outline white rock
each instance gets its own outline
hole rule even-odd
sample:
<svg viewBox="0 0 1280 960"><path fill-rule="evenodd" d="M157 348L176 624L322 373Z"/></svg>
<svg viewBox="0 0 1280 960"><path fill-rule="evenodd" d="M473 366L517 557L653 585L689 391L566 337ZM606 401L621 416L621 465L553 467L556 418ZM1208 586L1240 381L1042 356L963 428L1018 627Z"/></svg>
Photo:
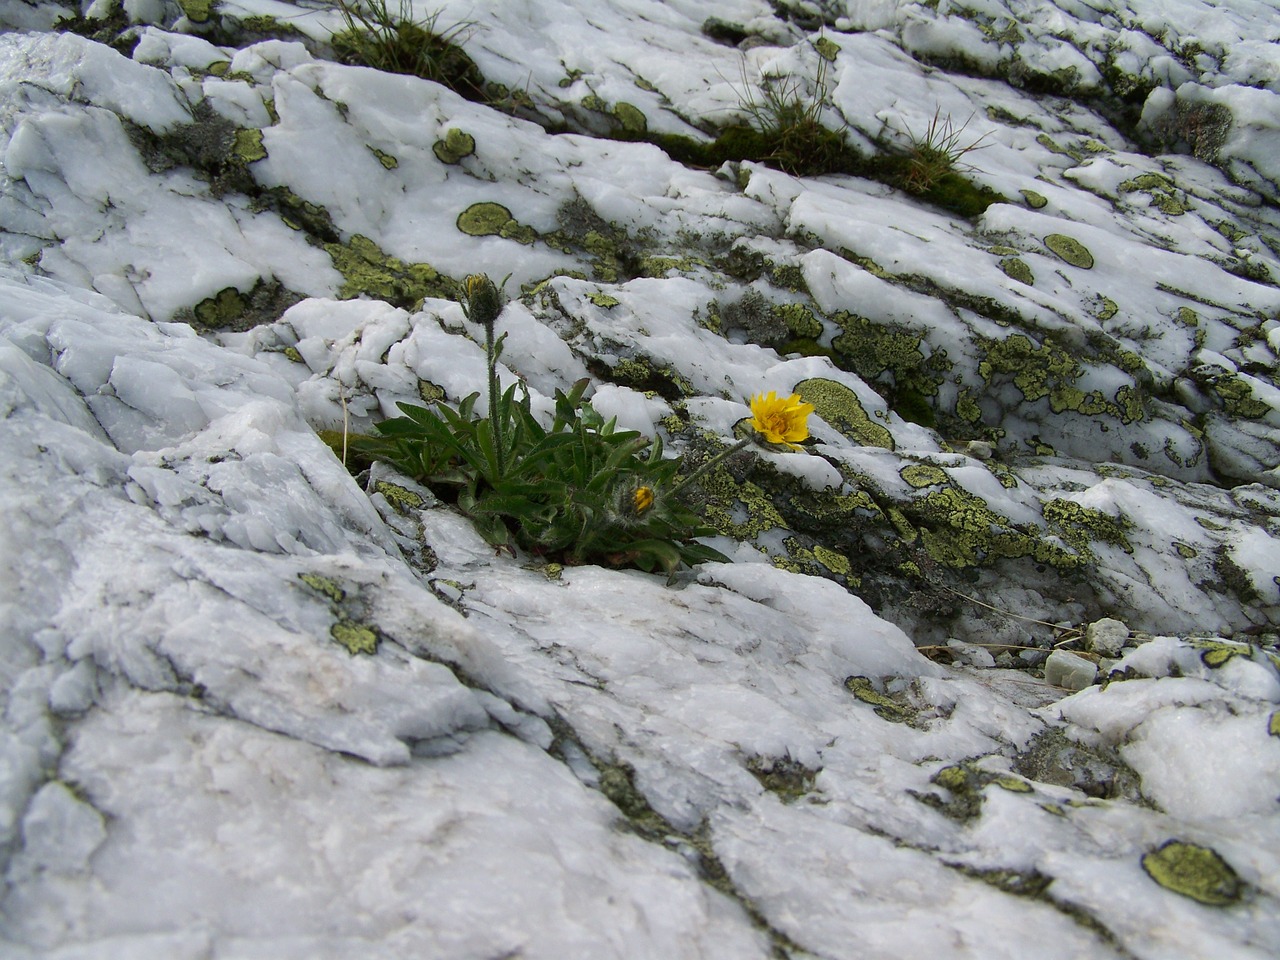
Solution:
<svg viewBox="0 0 1280 960"><path fill-rule="evenodd" d="M1109 657L1115 657L1128 641L1130 634L1129 628L1121 621L1111 618L1104 618L1088 624L1085 634L1085 646L1087 650Z"/></svg>
<svg viewBox="0 0 1280 960"><path fill-rule="evenodd" d="M1068 651L1057 650L1051 653L1045 661L1044 670L1045 681L1052 685L1075 691L1084 690L1092 684L1097 676L1098 668L1093 662Z"/></svg>

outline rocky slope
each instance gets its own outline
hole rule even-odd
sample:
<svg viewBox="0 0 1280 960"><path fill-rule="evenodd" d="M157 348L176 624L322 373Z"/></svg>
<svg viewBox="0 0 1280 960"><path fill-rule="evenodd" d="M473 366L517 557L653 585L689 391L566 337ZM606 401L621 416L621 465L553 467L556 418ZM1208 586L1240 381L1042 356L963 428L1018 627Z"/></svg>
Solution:
<svg viewBox="0 0 1280 960"><path fill-rule="evenodd" d="M14 957L962 957L1266 957L1280 950L1280 654L1280 395L1275 384L1280 335L1280 20L1265 2L1185 0L937 2L468 2L406 10L448 38L431 80L360 66L337 7L270 0L98 2L87 8L0 2L0 448L0 651L0 856L6 868L0 943ZM383 465L343 467L339 437L368 433L405 403L456 402L485 387L484 335L458 305L459 280L477 272L505 279L503 383L523 382L536 412L584 377L595 409L697 464L726 449L756 392L798 393L817 409L803 451L744 450L702 477L690 495L728 561L663 576L494 551L455 507ZM949 171L920 172L929 133L965 151ZM814 121L805 140L770 125L789 104Z"/></svg>

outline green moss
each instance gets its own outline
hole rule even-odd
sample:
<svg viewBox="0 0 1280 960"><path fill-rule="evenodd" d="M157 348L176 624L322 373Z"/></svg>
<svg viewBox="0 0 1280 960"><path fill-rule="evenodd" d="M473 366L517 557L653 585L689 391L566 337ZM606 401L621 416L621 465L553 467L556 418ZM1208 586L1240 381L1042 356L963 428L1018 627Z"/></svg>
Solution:
<svg viewBox="0 0 1280 960"><path fill-rule="evenodd" d="M324 248L345 280L338 294L343 300L366 295L410 310L427 297L449 298L453 294L457 284L425 263L407 263L387 255L369 238L357 234L347 243L326 243Z"/></svg>
<svg viewBox="0 0 1280 960"><path fill-rule="evenodd" d="M1164 888L1209 906L1228 906L1240 900L1244 892L1244 884L1233 868L1212 849L1195 844L1174 840L1170 840L1141 858L1141 866L1155 882Z"/></svg>
<svg viewBox="0 0 1280 960"><path fill-rule="evenodd" d="M263 143L263 130L254 128L243 128L236 131L234 138L233 153L242 163L249 163L264 159L268 156Z"/></svg>
<svg viewBox="0 0 1280 960"><path fill-rule="evenodd" d="M305 360L297 349L293 346L289 346L282 351L285 357L292 362L299 363L305 363Z"/></svg>
<svg viewBox="0 0 1280 960"><path fill-rule="evenodd" d="M1195 548L1183 543L1177 542L1173 544L1180 557L1187 560L1193 559L1199 555L1199 551Z"/></svg>
<svg viewBox="0 0 1280 960"><path fill-rule="evenodd" d="M1027 205L1033 209L1042 209L1049 203L1045 197L1037 192L1026 189L1020 191Z"/></svg>
<svg viewBox="0 0 1280 960"><path fill-rule="evenodd" d="M327 597L335 604L341 603L345 598L345 592L336 581L320 575L308 573L298 573L298 578L308 586Z"/></svg>
<svg viewBox="0 0 1280 960"><path fill-rule="evenodd" d="M618 305L622 302L616 298L601 291L594 291L587 294L587 299L597 306L607 309Z"/></svg>
<svg viewBox="0 0 1280 960"><path fill-rule="evenodd" d="M418 379L418 392L419 396L425 403L430 404L437 403L445 398L446 392L442 386L423 379Z"/></svg>
<svg viewBox="0 0 1280 960"><path fill-rule="evenodd" d="M1034 276L1029 266L1022 260L1018 258L1008 258L1000 261L999 265L1002 271L1012 279L1027 285L1034 285Z"/></svg>
<svg viewBox="0 0 1280 960"><path fill-rule="evenodd" d="M1057 256L1065 262L1081 269L1091 269L1094 265L1094 259L1091 253L1080 243L1071 237L1060 234L1050 234L1043 238L1044 244Z"/></svg>
<svg viewBox="0 0 1280 960"><path fill-rule="evenodd" d="M853 390L839 382L824 378L811 378L797 383L794 389L806 403L813 404L816 413L828 424L852 441L865 446L875 446L890 450L896 449L891 432L870 418Z"/></svg>
<svg viewBox="0 0 1280 960"><path fill-rule="evenodd" d="M912 463L902 468L899 473L903 480L913 487L917 489L949 482L949 478L945 471L933 465L920 463Z"/></svg>
<svg viewBox="0 0 1280 960"><path fill-rule="evenodd" d="M345 648L352 655L362 654L371 655L376 652L379 641L379 637L376 631L365 625L346 619L335 622L331 627L330 632L331 638Z"/></svg>
<svg viewBox="0 0 1280 960"><path fill-rule="evenodd" d="M435 142L432 148L434 155L443 163L452 165L458 163L465 157L472 155L475 149L475 140L471 135L458 128L451 128L445 132L444 138ZM508 210L506 219L510 219L510 214Z"/></svg>
<svg viewBox="0 0 1280 960"><path fill-rule="evenodd" d="M1197 312L1189 307L1184 306L1179 307L1175 315L1175 319L1179 324L1191 328L1195 328L1199 326L1199 318Z"/></svg>
<svg viewBox="0 0 1280 960"><path fill-rule="evenodd" d="M793 292L802 293L807 293L808 289L803 270L798 264L782 263L780 264L771 264L768 271L770 281L775 285Z"/></svg>

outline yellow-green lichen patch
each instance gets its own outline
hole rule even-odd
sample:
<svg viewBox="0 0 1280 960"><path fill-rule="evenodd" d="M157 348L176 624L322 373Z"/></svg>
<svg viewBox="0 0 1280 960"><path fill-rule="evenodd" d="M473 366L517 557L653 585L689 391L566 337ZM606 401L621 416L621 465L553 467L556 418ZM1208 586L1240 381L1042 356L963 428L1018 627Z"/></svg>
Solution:
<svg viewBox="0 0 1280 960"><path fill-rule="evenodd" d="M398 159L394 156L379 149L371 145L367 145L369 150L373 153L383 167L388 170L396 169L398 166Z"/></svg>
<svg viewBox="0 0 1280 960"><path fill-rule="evenodd" d="M912 463L902 468L899 473L903 480L914 488L919 489L948 482L949 478L945 471L935 465L920 463Z"/></svg>
<svg viewBox="0 0 1280 960"><path fill-rule="evenodd" d="M1084 392L1074 385L1083 372L1080 362L1067 350L1048 340L1037 347L1027 335L1019 333L1002 340L981 339L984 358L979 364L979 374L989 384L994 374L1012 374L1014 383L1030 403L1048 396L1052 412L1059 413L1069 410L1087 415L1107 414L1128 422L1134 411L1127 406L1123 409L1107 399L1098 391ZM1136 413L1141 414L1140 402Z"/></svg>
<svg viewBox="0 0 1280 960"><path fill-rule="evenodd" d="M790 803L813 791L816 774L821 771L809 769L789 756L778 758L757 756L749 758L746 764L747 769L760 783L763 788L775 794L785 803Z"/></svg>
<svg viewBox="0 0 1280 960"><path fill-rule="evenodd" d="M179 5L187 19L196 24L202 24L209 21L214 5L213 0L179 0Z"/></svg>
<svg viewBox="0 0 1280 960"><path fill-rule="evenodd" d="M643 112L632 104L625 102L620 102L613 107L611 114L627 133L639 135L644 133L647 129L647 120Z"/></svg>
<svg viewBox="0 0 1280 960"><path fill-rule="evenodd" d="M1270 736L1280 737L1280 710L1271 713L1268 722L1268 732Z"/></svg>
<svg viewBox="0 0 1280 960"><path fill-rule="evenodd" d="M1132 524L1124 517L1113 517L1097 509L1086 507L1074 501L1060 498L1046 501L1042 506L1042 513L1046 522L1059 531L1065 541L1083 554L1088 555L1091 541L1101 541L1118 546L1126 553L1132 554L1133 548L1126 537L1126 531Z"/></svg>
<svg viewBox="0 0 1280 960"><path fill-rule="evenodd" d="M407 263L386 254L369 238L356 234L346 243L326 243L324 248L345 280L337 295L344 300L363 295L384 300L397 306L411 309L427 297L448 298L456 288L454 282L425 263Z"/></svg>
<svg viewBox="0 0 1280 960"><path fill-rule="evenodd" d="M470 236L497 236L524 244L532 244L537 238L537 233L530 227L521 224L513 218L510 211L504 206L495 202L480 202L470 206L459 214L456 220L456 226L459 231Z"/></svg>
<svg viewBox="0 0 1280 960"><path fill-rule="evenodd" d="M1046 206L1048 202L1046 198L1037 192L1028 189L1024 189L1020 191L1025 201L1030 208L1035 209L1040 209Z"/></svg>
<svg viewBox="0 0 1280 960"><path fill-rule="evenodd" d="M594 291L587 294L587 299L597 306L607 309L619 305L621 301L614 297L601 291Z"/></svg>
<svg viewBox="0 0 1280 960"><path fill-rule="evenodd" d="M463 158L472 155L475 149L475 140L471 135L457 128L450 128L445 134L444 138L435 142L432 149L435 156L443 163L451 165L459 163ZM511 218L508 211L507 218Z"/></svg>
<svg viewBox="0 0 1280 960"><path fill-rule="evenodd" d="M1070 265L1083 269L1091 269L1094 265L1094 258L1088 249L1078 241L1071 237L1061 234L1049 234L1043 238L1044 244L1059 258Z"/></svg>
<svg viewBox="0 0 1280 960"><path fill-rule="evenodd" d="M1099 320L1106 321L1111 319L1118 313L1119 307L1116 302L1107 297L1103 296L1100 300L1098 306L1097 317Z"/></svg>
<svg viewBox="0 0 1280 960"><path fill-rule="evenodd" d="M290 346L285 348L282 352L286 358L295 363L305 363L305 360L295 346Z"/></svg>
<svg viewBox="0 0 1280 960"><path fill-rule="evenodd" d="M426 503L425 499L419 494L403 486L384 480L375 481L374 487L375 491L383 496L393 508L402 513L412 510L421 509Z"/></svg>
<svg viewBox="0 0 1280 960"><path fill-rule="evenodd" d="M1120 183L1119 190L1124 193L1139 192L1147 194L1153 206L1169 216L1181 216L1189 210L1185 195L1180 192L1170 178L1158 173L1150 172Z"/></svg>
<svg viewBox="0 0 1280 960"><path fill-rule="evenodd" d="M432 404L437 403L445 398L446 392L442 386L424 379L418 379L418 393L420 398L428 404Z"/></svg>
<svg viewBox="0 0 1280 960"><path fill-rule="evenodd" d="M1259 419L1271 411L1270 405L1256 398L1248 381L1234 374L1223 372L1201 378L1203 385L1220 399L1223 405L1223 409L1229 416L1247 419Z"/></svg>
<svg viewBox="0 0 1280 960"><path fill-rule="evenodd" d="M774 304L771 309L775 318L785 324L788 331L793 337L815 340L823 334L823 324L806 305L801 303Z"/></svg>
<svg viewBox="0 0 1280 960"><path fill-rule="evenodd" d="M999 265L1002 271L1013 280L1028 285L1034 285L1034 275L1029 266L1022 260L1018 258L1008 258L1000 261Z"/></svg>
<svg viewBox="0 0 1280 960"><path fill-rule="evenodd" d="M1188 560L1193 559L1199 555L1199 551L1195 548L1187 544L1179 542L1175 542L1174 547L1181 558Z"/></svg>
<svg viewBox="0 0 1280 960"><path fill-rule="evenodd" d="M748 481L739 483L722 464L700 479L699 483L710 498L704 507L704 517L720 533L742 541L749 541L770 530L787 528L787 524L763 488Z"/></svg>
<svg viewBox="0 0 1280 960"><path fill-rule="evenodd" d="M844 686L859 700L872 706L876 715L889 722L907 722L915 718L916 711L877 690L870 678L863 676L849 676L844 681Z"/></svg>
<svg viewBox="0 0 1280 960"><path fill-rule="evenodd" d="M298 573L298 578L306 585L327 597L334 603L341 603L345 598L345 592L336 581L318 574L304 573Z"/></svg>
<svg viewBox="0 0 1280 960"><path fill-rule="evenodd" d="M244 313L247 307L246 300L239 290L233 287L227 287L217 294L198 303L193 309L194 316L198 326L208 329L222 329L233 325Z"/></svg>
<svg viewBox="0 0 1280 960"><path fill-rule="evenodd" d="M852 571L851 561L843 554L827 548L819 544L815 544L812 551L815 558L823 567L835 574L847 577Z"/></svg>
<svg viewBox="0 0 1280 960"><path fill-rule="evenodd" d="M1175 320L1182 325L1191 328L1195 328L1199 326L1199 316L1195 310L1187 306L1183 306L1178 308L1175 314Z"/></svg>
<svg viewBox="0 0 1280 960"><path fill-rule="evenodd" d="M354 621L344 619L336 621L330 628L331 638L345 648L352 655L362 654L371 655L376 652L379 640L376 630Z"/></svg>
<svg viewBox="0 0 1280 960"><path fill-rule="evenodd" d="M1202 662L1213 670L1224 666L1237 656L1248 658L1252 656L1252 648L1247 644L1242 644L1225 641L1192 641L1192 645L1202 650L1200 657Z"/></svg>
<svg viewBox="0 0 1280 960"><path fill-rule="evenodd" d="M829 62L834 62L841 48L838 44L824 36L820 36L813 44L816 51L823 59Z"/></svg>
<svg viewBox="0 0 1280 960"><path fill-rule="evenodd" d="M1025 781L1016 777L1007 776L997 776L992 782L997 786L1007 791L1017 793L1030 793L1034 792L1033 787Z"/></svg>
<svg viewBox="0 0 1280 960"><path fill-rule="evenodd" d="M1164 888L1210 906L1227 906L1239 901L1244 891L1244 885L1234 869L1213 850L1196 844L1170 839L1158 848L1144 855L1141 860L1142 867L1155 882Z"/></svg>
<svg viewBox="0 0 1280 960"><path fill-rule="evenodd" d="M810 378L796 384L794 389L805 402L813 405L817 414L828 424L854 442L866 446L875 446L890 450L895 450L895 443L889 430L871 419L853 390L837 381L825 378Z"/></svg>
<svg viewBox="0 0 1280 960"><path fill-rule="evenodd" d="M249 163L265 159L268 155L263 143L263 130L255 128L243 128L236 131L233 142L233 155L243 163Z"/></svg>

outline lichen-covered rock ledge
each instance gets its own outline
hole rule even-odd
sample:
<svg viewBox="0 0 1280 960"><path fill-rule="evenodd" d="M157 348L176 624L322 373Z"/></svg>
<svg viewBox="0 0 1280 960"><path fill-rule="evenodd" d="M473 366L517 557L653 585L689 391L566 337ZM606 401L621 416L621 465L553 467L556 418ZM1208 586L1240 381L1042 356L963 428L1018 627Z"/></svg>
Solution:
<svg viewBox="0 0 1280 960"><path fill-rule="evenodd" d="M487 0L406 7L441 61L398 74L367 66L339 8L259 0L72 6L0 0L0 870L0 955L27 958L430 957L1271 957L1280 952L1280 391L1280 173L1274 9L1253 0L992 3L629 2L523 5ZM523 380L535 411L585 377L595 409L698 465L725 451L756 392L796 393L815 408L802 452L745 452L722 461L689 491L729 560L666 577L495 552L452 505L381 464L341 463L342 434L368 433L403 402L454 404L485 386L484 335L456 302L463 277L507 278L502 383ZM929 189L902 173L915 137L944 117L982 144ZM791 97L806 124L785 137L760 106Z"/></svg>

